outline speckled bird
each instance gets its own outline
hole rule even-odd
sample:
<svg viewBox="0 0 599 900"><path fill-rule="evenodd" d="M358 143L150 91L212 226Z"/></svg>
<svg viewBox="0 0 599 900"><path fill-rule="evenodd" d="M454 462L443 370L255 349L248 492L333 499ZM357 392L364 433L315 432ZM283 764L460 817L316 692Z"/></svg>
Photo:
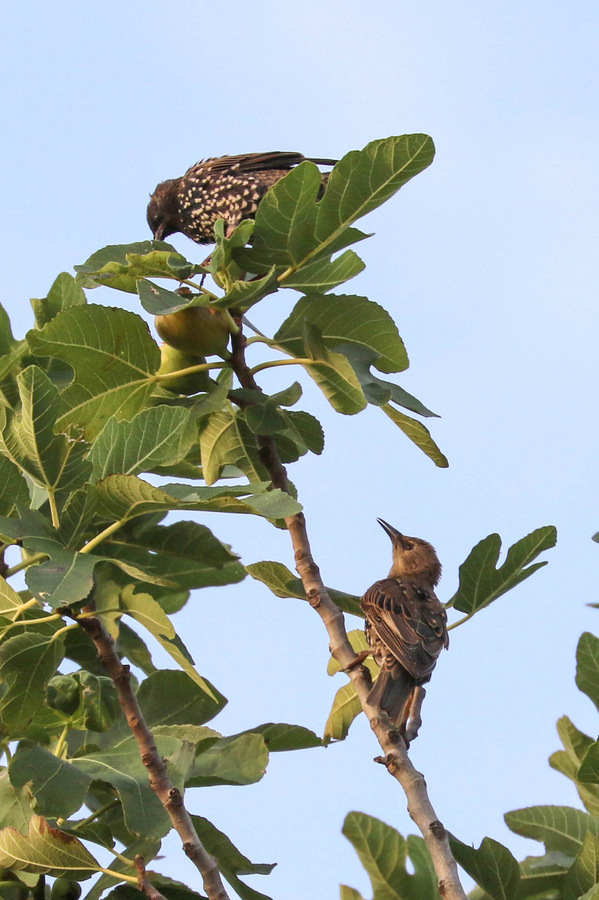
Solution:
<svg viewBox="0 0 599 900"><path fill-rule="evenodd" d="M441 650L449 645L446 611L433 591L441 576L441 565L431 544L418 538L405 536L382 519L376 519L391 538L393 549L393 562L388 578L378 581L367 590L360 603L366 618L365 633L371 651L381 671L369 695L369 702L387 713L401 734L405 736L408 720L411 716L415 690L429 681Z"/></svg>
<svg viewBox="0 0 599 900"><path fill-rule="evenodd" d="M270 187L283 177L294 167L306 160L322 165L334 165L337 160L307 158L298 152L266 152L206 159L195 164L181 177L159 183L152 195L147 210L147 220L155 240L161 240L179 231L200 245L214 243L214 224L220 217L227 222L227 235L244 219L253 217L260 202ZM329 173L323 173L321 195L328 180Z"/></svg>

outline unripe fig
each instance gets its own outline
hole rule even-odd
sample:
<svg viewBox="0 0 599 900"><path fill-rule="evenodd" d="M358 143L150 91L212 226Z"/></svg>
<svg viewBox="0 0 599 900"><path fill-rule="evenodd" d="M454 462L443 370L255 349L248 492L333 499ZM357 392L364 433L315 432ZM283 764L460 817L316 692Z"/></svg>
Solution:
<svg viewBox="0 0 599 900"><path fill-rule="evenodd" d="M203 391L207 391L211 385L208 370L197 372L166 379L160 381L160 385L170 391L182 394L191 395ZM161 356L161 364L157 374L164 375L207 362L204 357L184 353L163 342L160 346Z"/></svg>
<svg viewBox="0 0 599 900"><path fill-rule="evenodd" d="M222 311L217 309L209 309L205 307L189 307L170 314L156 316L155 325L158 333L163 340L172 347L184 353L202 356L218 355L223 356L226 352L229 336L227 320Z"/></svg>
<svg viewBox="0 0 599 900"><path fill-rule="evenodd" d="M65 878L57 878L52 886L51 895L51 900L78 900L82 892L81 887L77 882L69 880Z"/></svg>

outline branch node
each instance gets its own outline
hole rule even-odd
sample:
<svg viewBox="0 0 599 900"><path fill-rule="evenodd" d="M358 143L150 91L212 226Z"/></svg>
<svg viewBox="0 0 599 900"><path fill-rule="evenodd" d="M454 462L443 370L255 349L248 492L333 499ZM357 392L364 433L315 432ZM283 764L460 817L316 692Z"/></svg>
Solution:
<svg viewBox="0 0 599 900"><path fill-rule="evenodd" d="M169 790L168 795L168 804L174 807L179 807L183 805L183 798L181 792L176 788L174 787Z"/></svg>
<svg viewBox="0 0 599 900"><path fill-rule="evenodd" d="M312 608L316 609L321 605L320 593L317 588L312 588L308 593L307 598L309 603Z"/></svg>
<svg viewBox="0 0 599 900"><path fill-rule="evenodd" d="M387 762L386 758L382 756L376 756L373 761L376 763L386 766Z"/></svg>
<svg viewBox="0 0 599 900"><path fill-rule="evenodd" d="M430 823L429 828L434 837L440 840L444 840L446 836L446 831L442 823L438 820L434 820L434 821Z"/></svg>

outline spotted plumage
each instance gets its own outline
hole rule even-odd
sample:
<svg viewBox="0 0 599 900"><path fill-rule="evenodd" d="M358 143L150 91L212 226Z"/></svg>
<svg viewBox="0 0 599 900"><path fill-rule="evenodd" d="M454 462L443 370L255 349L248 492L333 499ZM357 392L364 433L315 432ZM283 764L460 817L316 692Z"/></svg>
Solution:
<svg viewBox="0 0 599 900"><path fill-rule="evenodd" d="M399 730L405 732L415 688L428 682L441 651L449 643L446 626L447 616L444 608L433 591L440 577L441 567L434 549L428 542L403 535L379 518L380 523L390 536L393 543L393 564L388 578L376 582L364 594L361 605L366 617L365 634L372 654L381 671L369 696L369 702L386 712Z"/></svg>
<svg viewBox="0 0 599 900"><path fill-rule="evenodd" d="M182 177L165 181L159 184L152 195L147 210L148 223L156 240L160 240L180 231L198 244L214 243L214 225L218 219L225 219L228 234L244 219L253 217L266 191L297 165L306 160L323 165L334 165L337 160L306 158L301 153L287 152L272 152L240 155L206 159L191 167ZM328 179L328 173L323 173L323 191Z"/></svg>

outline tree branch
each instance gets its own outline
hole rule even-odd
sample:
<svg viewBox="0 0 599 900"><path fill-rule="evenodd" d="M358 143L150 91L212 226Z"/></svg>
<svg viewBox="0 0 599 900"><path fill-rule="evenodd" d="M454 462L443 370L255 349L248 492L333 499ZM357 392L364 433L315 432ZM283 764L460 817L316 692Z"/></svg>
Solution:
<svg viewBox="0 0 599 900"><path fill-rule="evenodd" d="M196 833L192 820L184 805L182 794L172 783L168 776L166 763L159 754L152 733L148 727L131 684L130 667L122 663L114 648L114 642L98 616L86 615L75 619L95 645L98 657L115 685L121 707L138 746L141 759L148 772L149 785L160 800L181 840L186 854L201 873L208 900L230 900L222 883L216 859L207 852ZM83 612L93 612L93 608L87 606Z"/></svg>
<svg viewBox="0 0 599 900"><path fill-rule="evenodd" d="M372 685L369 672L363 665L350 667L356 656L347 636L344 614L329 596L311 552L304 514L300 513L284 519L290 534L295 556L296 568L310 604L320 616L328 632L331 653L350 677L362 707L385 755L375 760L383 763L389 772L400 784L406 795L408 813L421 832L428 848L438 879L439 894L446 900L468 900L460 881L456 862L451 852L446 831L436 814L428 796L425 779L414 767L409 758L406 744L385 713L368 703L368 696ZM269 435L257 435L261 460L268 471L273 486L289 493L289 484L285 468L280 460L274 439ZM232 336L232 366L242 387L261 391L245 361L245 339L242 333Z"/></svg>

